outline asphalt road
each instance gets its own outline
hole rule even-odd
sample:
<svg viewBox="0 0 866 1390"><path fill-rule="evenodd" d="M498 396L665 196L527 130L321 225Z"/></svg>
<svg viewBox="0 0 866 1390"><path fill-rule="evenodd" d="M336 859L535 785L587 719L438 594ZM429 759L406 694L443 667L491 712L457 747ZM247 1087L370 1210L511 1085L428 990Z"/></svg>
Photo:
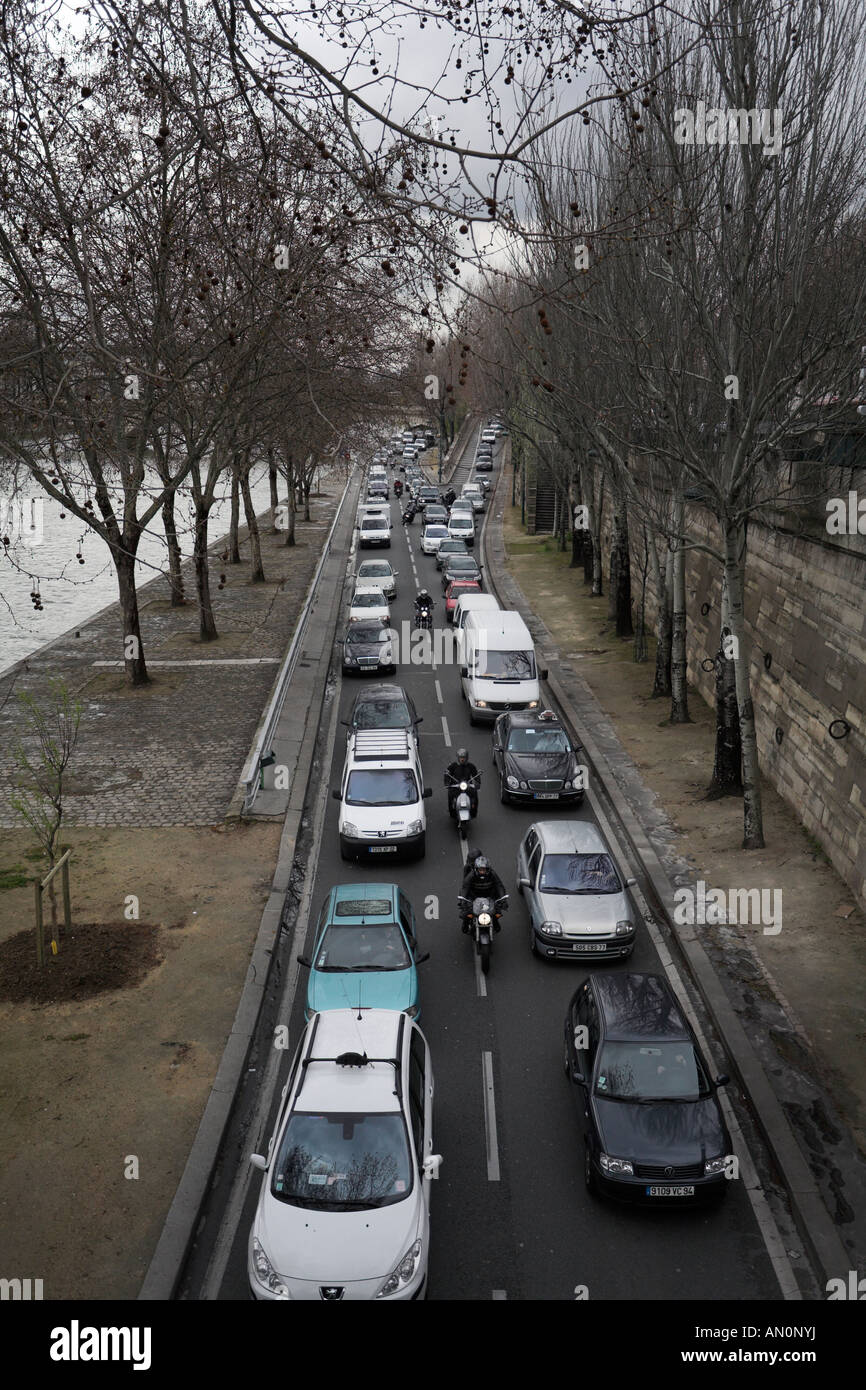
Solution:
<svg viewBox="0 0 866 1390"><path fill-rule="evenodd" d="M743 1184L736 1181L720 1211L649 1211L622 1207L589 1197L583 1186L582 1151L572 1095L561 1066L562 1023L570 996L591 965L539 960L530 955L527 912L515 889L516 851L534 812L501 805L492 767L490 729L470 727L456 669L408 666L393 678L409 690L422 717L421 750L426 782L435 789L427 808L427 853L420 863L359 866L341 862L337 830L338 806L329 796L324 805L324 826L310 857L312 923L330 886L365 878L395 878L409 895L418 920L420 949L431 951L431 960L420 966L422 1026L431 1046L435 1079L434 1142L444 1161L432 1194L429 1298L436 1300L569 1300L583 1286L591 1300L778 1300L781 1290ZM209 1211L187 1271L182 1297L247 1299L246 1242L261 1178L245 1179L259 1069L249 1075ZM512 897L482 994L470 941L459 930L455 901L462 874L461 844L447 811L441 771L462 744L483 773L479 815L469 841L488 853ZM392 500L393 540L389 556L399 575L392 625L409 618L416 589L425 584L437 600L436 617L445 621L436 562L420 553L421 520L403 528L398 503ZM651 971L662 968L648 934L642 927L630 961L613 968ZM291 1050L280 1055L283 1076L302 1027L306 972L301 972L291 1014ZM344 755L344 731L338 725L327 786L338 786ZM339 715L344 719L365 678L342 681ZM588 806L576 811L543 810L537 817L592 818ZM439 920L425 920L425 900L438 899ZM469 470L463 465L453 481L458 491ZM264 1127L265 1143L273 1124L273 1106ZM288 1016L274 996L275 1018ZM489 1107L491 1073L495 1139Z"/></svg>

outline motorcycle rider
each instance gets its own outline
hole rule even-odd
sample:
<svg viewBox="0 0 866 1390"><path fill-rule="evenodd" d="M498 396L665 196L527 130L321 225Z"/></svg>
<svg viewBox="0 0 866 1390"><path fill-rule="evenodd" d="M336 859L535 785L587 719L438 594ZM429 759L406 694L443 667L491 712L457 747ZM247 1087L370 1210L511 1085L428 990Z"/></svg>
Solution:
<svg viewBox="0 0 866 1390"><path fill-rule="evenodd" d="M453 815L454 802L459 793L459 784L463 781L470 783L468 793L471 803L471 811L473 816L477 814L478 800L478 793L477 786L472 784L478 776L478 768L468 759L468 752L464 747L457 750L456 759L446 767L447 790L449 815Z"/></svg>
<svg viewBox="0 0 866 1390"><path fill-rule="evenodd" d="M503 883L481 851L475 851L467 860L465 868L461 894L471 905L476 897L487 897L494 901L506 895ZM462 922L462 932L468 933L471 913L464 911ZM494 929L498 932L501 926L497 914L494 920Z"/></svg>
<svg viewBox="0 0 866 1390"><path fill-rule="evenodd" d="M418 592L415 602L415 625L418 626L423 611L428 610L432 619L434 604L433 598L425 588Z"/></svg>

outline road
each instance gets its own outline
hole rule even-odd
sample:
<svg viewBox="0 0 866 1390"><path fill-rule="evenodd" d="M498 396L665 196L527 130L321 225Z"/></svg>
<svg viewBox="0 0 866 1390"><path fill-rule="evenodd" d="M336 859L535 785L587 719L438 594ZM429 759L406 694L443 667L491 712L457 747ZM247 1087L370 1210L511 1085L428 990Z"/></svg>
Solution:
<svg viewBox="0 0 866 1390"><path fill-rule="evenodd" d="M456 667L408 666L393 679L407 687L422 717L421 749L426 781L435 791L427 806L427 854L418 864L368 867L341 862L337 830L338 806L327 793L340 782L345 734L334 718L321 736L326 755L316 803L309 811L310 854L296 940L285 943L272 1003L225 1151L212 1201L183 1282L181 1297L247 1299L246 1242L261 1177L247 1166L247 1155L270 1136L278 1090L303 1024L304 971L296 972L294 952L312 946L302 930L333 884L374 877L395 878L409 895L419 922L419 947L432 955L420 968L423 1029L432 1049L436 1087L434 1139L444 1161L432 1195L432 1244L427 1297L435 1300L569 1300L748 1300L779 1299L786 1274L772 1218L759 1224L744 1182L734 1182L728 1200L719 1211L643 1211L597 1201L584 1191L581 1148L572 1097L561 1067L562 1027L568 999L589 967L531 957L526 910L514 887L517 844L533 816L531 810L501 806L492 769L489 728L470 728ZM470 939L460 933L455 907L462 869L461 845L447 811L441 771L461 745L483 772L479 811L470 841L489 854L512 897L486 981L476 972ZM391 624L409 619L416 588L429 587L444 622L440 578L433 559L420 554L420 521L402 527L398 504L392 501L393 541L389 557L400 575ZM627 968L650 971L662 968L648 929L642 926ZM364 678L343 680L334 712L344 719ZM277 1053L269 1044L275 1020L290 1020L291 1051ZM538 814L592 819L589 803L577 811ZM438 903L438 919L425 919L425 903ZM465 463L453 479L457 491L469 472ZM711 1055L719 1063L724 1051L713 1041ZM775 1266L764 1237L768 1227Z"/></svg>

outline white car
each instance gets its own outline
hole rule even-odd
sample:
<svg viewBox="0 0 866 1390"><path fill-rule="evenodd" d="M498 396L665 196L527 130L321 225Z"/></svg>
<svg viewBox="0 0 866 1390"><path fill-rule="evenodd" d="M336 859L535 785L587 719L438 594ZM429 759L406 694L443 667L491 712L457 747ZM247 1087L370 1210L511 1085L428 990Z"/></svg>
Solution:
<svg viewBox="0 0 866 1390"><path fill-rule="evenodd" d="M252 1294L258 1300L309 1301L416 1300L425 1293L429 1252L431 1182L443 1161L433 1150L432 1126L434 1082L429 1047L417 1024L398 1010L345 1008L313 1014L304 1031L283 1092L279 1117L266 1155L252 1154L249 1162L264 1173L248 1245L248 1276Z"/></svg>
<svg viewBox="0 0 866 1390"><path fill-rule="evenodd" d="M457 512L452 508L451 514L448 526L448 534L450 539L461 539L470 547L474 546L475 530L471 508L465 513L461 511Z"/></svg>
<svg viewBox="0 0 866 1390"><path fill-rule="evenodd" d="M466 500L470 501L474 512L480 512L484 510L485 503L483 491L480 484L476 483L468 483L463 486L461 493L461 497Z"/></svg>
<svg viewBox="0 0 866 1390"><path fill-rule="evenodd" d="M429 555L437 553L441 542L449 538L448 527L441 523L429 523L425 528L421 539L420 546L422 552Z"/></svg>
<svg viewBox="0 0 866 1390"><path fill-rule="evenodd" d="M385 624L390 624L390 611L388 603L381 588L370 585L358 585L352 597L349 612L349 621L378 620Z"/></svg>
<svg viewBox="0 0 866 1390"><path fill-rule="evenodd" d="M381 588L386 598L391 602L396 596L396 579L398 572L393 569L389 561L377 558L361 561L356 574L356 586L371 585Z"/></svg>
<svg viewBox="0 0 866 1390"><path fill-rule="evenodd" d="M423 858L426 850L426 818L424 802L432 795L432 788L425 788L417 741L406 728L368 729L357 730L347 749L340 788L332 790L334 798L340 802L339 823L341 859L369 862L375 858Z"/></svg>
<svg viewBox="0 0 866 1390"><path fill-rule="evenodd" d="M391 526L390 513L384 516L381 512L367 513L359 522L359 548L375 546L390 548L391 542Z"/></svg>

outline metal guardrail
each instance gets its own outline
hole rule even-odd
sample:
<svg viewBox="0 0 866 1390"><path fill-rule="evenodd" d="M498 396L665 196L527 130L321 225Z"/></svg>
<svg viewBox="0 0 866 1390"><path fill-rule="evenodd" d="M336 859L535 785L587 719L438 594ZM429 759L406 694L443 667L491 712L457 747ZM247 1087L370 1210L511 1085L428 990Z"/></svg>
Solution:
<svg viewBox="0 0 866 1390"><path fill-rule="evenodd" d="M277 675L271 697L260 722L259 731L252 750L241 774L240 783L245 789L241 814L246 814L251 810L261 786L261 769L274 761L272 741L292 677L316 594L317 586L330 551L334 533L339 522L355 471L356 464L349 472L344 492L336 511L308 590L288 651Z"/></svg>

